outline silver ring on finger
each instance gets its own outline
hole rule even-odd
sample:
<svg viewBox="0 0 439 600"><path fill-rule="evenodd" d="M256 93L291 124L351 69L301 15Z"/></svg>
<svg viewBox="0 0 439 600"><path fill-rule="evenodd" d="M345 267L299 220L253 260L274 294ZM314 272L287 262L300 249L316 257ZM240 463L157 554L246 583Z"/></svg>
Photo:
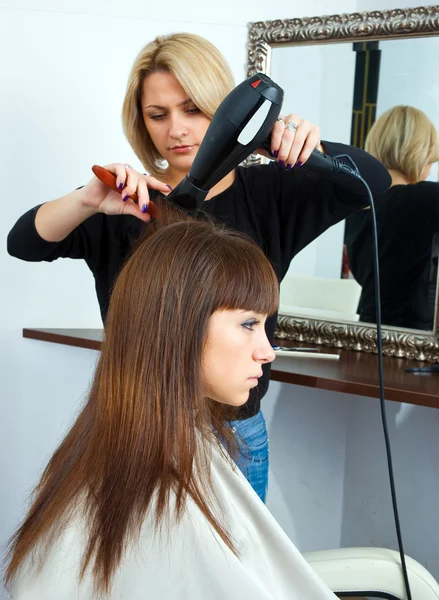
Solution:
<svg viewBox="0 0 439 600"><path fill-rule="evenodd" d="M278 121L283 122L285 125L285 122L283 118L282 117L278 117L277 120Z"/></svg>
<svg viewBox="0 0 439 600"><path fill-rule="evenodd" d="M296 131L298 126L292 121L290 121L286 123L286 129L289 131Z"/></svg>
<svg viewBox="0 0 439 600"><path fill-rule="evenodd" d="M125 164L124 167L126 169L132 169L132 166L128 164Z"/></svg>

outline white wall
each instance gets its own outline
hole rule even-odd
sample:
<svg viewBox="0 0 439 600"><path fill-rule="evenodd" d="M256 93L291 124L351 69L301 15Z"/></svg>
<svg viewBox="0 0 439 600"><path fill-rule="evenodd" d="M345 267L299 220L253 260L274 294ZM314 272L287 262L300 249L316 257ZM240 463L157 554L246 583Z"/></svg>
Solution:
<svg viewBox="0 0 439 600"><path fill-rule="evenodd" d="M270 463L267 505L298 548L303 552L321 549L340 547L344 510L343 490L345 475L347 425L351 411L349 396L332 392L323 394L311 388L272 382L268 393L262 402L262 409L266 420L270 443Z"/></svg>
<svg viewBox="0 0 439 600"><path fill-rule="evenodd" d="M386 402L386 410L393 457L395 481L405 552L420 561L439 580L438 532L439 526L438 502L439 498L439 483L437 459L439 451L439 410L392 402ZM397 548L387 471L384 442L381 425L378 400L353 396L351 400L354 407L349 416L344 491L344 508L341 546L367 545Z"/></svg>
<svg viewBox="0 0 439 600"><path fill-rule="evenodd" d="M53 0L26 2L8 0L0 6L0 78L3 87L0 97L0 169L3 201L0 234L3 240L19 215L37 203L59 196L88 180L91 164L117 160L137 163L121 133L119 115L127 73L137 50L158 33L183 30L196 32L212 40L227 57L238 81L245 77L247 25L249 21L328 13L328 3L321 0L290 4L288 8L261 0L250 3L222 2L221 7L197 0L191 3L169 2L164 13L161 4L127 0L124 4L102 0L63 2ZM24 502L39 473L76 412L89 384L96 358L95 352L21 339L22 327L97 327L101 325L91 277L84 264L69 260L51 264L26 264L8 257L4 245L0 257L2 278L0 342L1 407L0 418L0 545L7 539L23 513ZM348 421L358 398L275 384L263 404L270 426L272 465L269 504L275 515L302 550L336 545L345 540L361 541L364 521L354 530L345 521L353 514L345 499L354 500L362 482L344 483L346 431L350 421L346 482L364 456L353 451L361 423L356 419ZM409 445L401 448L401 458L415 469L416 444L423 443L437 454L437 443L432 424L436 411L423 412L415 419ZM431 501L422 514L411 519L417 557L430 564L435 549L430 536L424 534L424 525L434 514L432 506L438 503L437 489L430 485ZM358 4L352 0L339 0L331 5L331 12L353 12ZM434 482L434 462L428 461L425 469L419 467L416 476ZM376 424L371 401L365 400L364 415ZM371 445L379 444L380 432L372 428L370 435ZM390 537L393 525L386 519L382 530ZM385 475L380 471L381 490L385 499ZM422 535L415 536L418 525Z"/></svg>

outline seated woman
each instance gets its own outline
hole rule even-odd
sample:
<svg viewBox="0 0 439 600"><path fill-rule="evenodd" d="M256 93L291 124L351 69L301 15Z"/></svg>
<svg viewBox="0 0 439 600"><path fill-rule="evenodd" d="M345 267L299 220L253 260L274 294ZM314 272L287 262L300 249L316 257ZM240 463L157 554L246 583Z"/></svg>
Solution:
<svg viewBox="0 0 439 600"><path fill-rule="evenodd" d="M133 600L198 599L250 600L327 599L335 597L313 572L231 459L236 442L228 422L246 401L262 373L262 366L275 358L264 328L266 318L277 310L278 283L274 270L261 250L243 235L203 221L186 220L165 225L141 242L118 276L111 299L102 351L89 396L77 419L45 469L26 518L12 539L6 580L14 600L89 600L96 598Z"/></svg>
<svg viewBox="0 0 439 600"><path fill-rule="evenodd" d="M380 116L371 129L366 140L365 149L387 167L392 179L392 186L375 200L380 268L382 324L424 330L432 330L435 306L439 239L439 183L426 181L433 163L439 160L439 144L437 132L433 124L423 112L411 106L395 106ZM370 210L363 210L347 219L345 240L350 270L362 288L358 311L361 321L376 323L372 215Z"/></svg>

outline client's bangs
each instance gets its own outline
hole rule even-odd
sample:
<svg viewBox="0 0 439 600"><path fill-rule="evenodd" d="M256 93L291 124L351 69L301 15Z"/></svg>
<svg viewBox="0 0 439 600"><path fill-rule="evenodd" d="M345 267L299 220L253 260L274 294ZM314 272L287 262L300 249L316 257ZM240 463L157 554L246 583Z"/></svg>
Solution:
<svg viewBox="0 0 439 600"><path fill-rule="evenodd" d="M227 256L222 255L219 281L215 294L215 309L238 309L252 311L262 314L271 315L277 311L279 299L279 283L274 271L268 260L259 248L245 243L234 252L229 252Z"/></svg>

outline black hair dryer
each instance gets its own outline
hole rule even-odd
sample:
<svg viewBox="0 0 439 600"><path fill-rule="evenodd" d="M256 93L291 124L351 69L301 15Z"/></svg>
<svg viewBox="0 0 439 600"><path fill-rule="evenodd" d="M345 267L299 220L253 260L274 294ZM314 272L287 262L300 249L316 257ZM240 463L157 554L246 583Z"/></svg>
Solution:
<svg viewBox="0 0 439 600"><path fill-rule="evenodd" d="M189 211L196 211L200 209L210 189L257 149L265 145L271 136L271 132L280 113L284 95L283 90L266 75L257 73L240 84L232 90L219 106L214 115L189 172L167 197L168 200Z"/></svg>

